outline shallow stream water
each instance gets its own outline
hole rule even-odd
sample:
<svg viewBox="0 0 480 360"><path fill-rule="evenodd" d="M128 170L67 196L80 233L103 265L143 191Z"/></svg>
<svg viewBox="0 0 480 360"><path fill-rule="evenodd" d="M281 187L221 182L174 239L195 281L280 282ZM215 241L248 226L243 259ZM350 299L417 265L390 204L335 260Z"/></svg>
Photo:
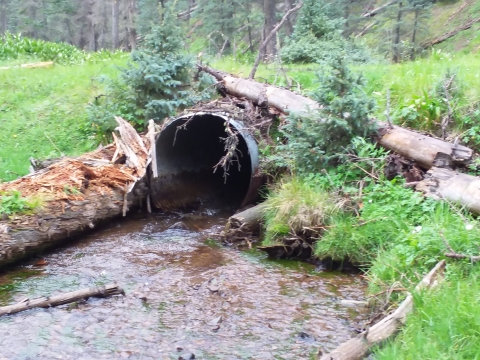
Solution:
<svg viewBox="0 0 480 360"><path fill-rule="evenodd" d="M71 304L49 309L34 309L0 319L0 359L176 359L190 352L197 359L310 359L318 348L331 349L354 335L354 329L365 317L358 305L347 305L343 300L364 300L365 285L360 276L317 271L314 265L293 261L269 261L264 254L254 250L243 251L223 246L210 239L212 234L221 230L229 214L220 212L207 211L181 215L156 214L117 222L54 251L43 257L0 274L0 306L11 304L26 298L33 298L115 282L125 290L126 295ZM177 221L182 221L188 229L170 229Z"/></svg>

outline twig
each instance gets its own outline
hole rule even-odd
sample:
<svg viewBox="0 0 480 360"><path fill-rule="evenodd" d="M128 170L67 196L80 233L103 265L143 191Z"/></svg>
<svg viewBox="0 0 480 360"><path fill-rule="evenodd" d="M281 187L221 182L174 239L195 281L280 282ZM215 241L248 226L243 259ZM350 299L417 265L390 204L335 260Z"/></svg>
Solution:
<svg viewBox="0 0 480 360"><path fill-rule="evenodd" d="M444 236L442 232L439 233L445 245L448 249L451 252L444 253L444 256L451 258L460 259L468 259L472 261L472 262L476 262L480 261L480 256L474 256L458 253L453 249Z"/></svg>
<svg viewBox="0 0 480 360"><path fill-rule="evenodd" d="M47 134L45 131L44 134L46 137L51 143L58 152L59 152L61 157L65 156L63 152L61 152L61 151L52 140Z"/></svg>
<svg viewBox="0 0 480 360"><path fill-rule="evenodd" d="M300 2L298 5L293 8L292 8L284 15L282 19L274 28L266 38L265 38L264 42L260 45L256 60L249 76L249 79L253 79L254 77L266 47L272 38L279 30L291 14L297 11L303 6L303 2Z"/></svg>
<svg viewBox="0 0 480 360"><path fill-rule="evenodd" d="M390 99L391 95L390 93L390 89L387 89L387 94L386 92L387 99L385 115L386 115L387 121L391 130L393 128L393 124L390 115Z"/></svg>

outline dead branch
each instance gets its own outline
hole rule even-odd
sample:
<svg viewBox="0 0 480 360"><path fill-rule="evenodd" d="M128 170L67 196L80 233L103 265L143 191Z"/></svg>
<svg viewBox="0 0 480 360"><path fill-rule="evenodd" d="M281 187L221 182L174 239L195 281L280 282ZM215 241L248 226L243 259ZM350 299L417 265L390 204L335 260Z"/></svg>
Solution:
<svg viewBox="0 0 480 360"><path fill-rule="evenodd" d="M442 137L445 141L446 135L446 131L449 124L452 119L453 115L453 110L451 104L451 96L450 92L455 75L454 73L443 85L444 91L445 91L446 103L447 103L448 111L446 115L442 118L441 125L442 133Z"/></svg>
<svg viewBox="0 0 480 360"><path fill-rule="evenodd" d="M405 323L407 316L413 309L413 298L412 294L408 294L408 296L393 313L389 315L382 320L354 338L349 340L341 345L331 352L323 356L317 356L317 359L324 360L359 360L365 357L370 348L380 343L396 333L399 328ZM446 264L445 260L442 260L427 274L415 288L416 293L428 288L434 288L438 283Z"/></svg>
<svg viewBox="0 0 480 360"><path fill-rule="evenodd" d="M16 304L3 307L0 307L0 316L13 314L33 308L46 308L53 307L86 299L90 297L107 297L120 294L125 295L124 291L116 284L111 284L103 286L84 289L49 297L45 297L32 300L27 299L27 300Z"/></svg>
<svg viewBox="0 0 480 360"><path fill-rule="evenodd" d="M363 30L354 37L357 38L358 38L362 36L375 25L379 22L376 20L375 20L362 29Z"/></svg>
<svg viewBox="0 0 480 360"><path fill-rule="evenodd" d="M374 9L373 10L362 15L362 17L372 17L376 15L381 11L387 7L394 4L398 2L398 0L392 0L379 7Z"/></svg>
<svg viewBox="0 0 480 360"><path fill-rule="evenodd" d="M391 95L390 93L390 89L387 89L386 97L387 97L386 109L385 113L387 120L388 123L390 128L393 128L393 123L390 116L390 99Z"/></svg>
<svg viewBox="0 0 480 360"><path fill-rule="evenodd" d="M230 166L235 162L237 162L239 172L240 170L240 166L239 155L244 156L238 148L239 140L236 132L231 129L227 121L225 124L226 131L229 135L225 138L221 138L225 143L224 149L226 153L214 167L214 173L221 166L224 170L224 181L227 182L228 173Z"/></svg>
<svg viewBox="0 0 480 360"><path fill-rule="evenodd" d="M251 72L249 76L249 79L253 79L254 77L266 47L272 38L279 30L291 14L297 11L303 6L303 2L299 2L299 4L293 8L287 11L280 22L279 22L265 39L264 41L261 45L259 49L258 54Z"/></svg>
<svg viewBox="0 0 480 360"><path fill-rule="evenodd" d="M444 253L444 256L451 258L460 259L468 259L472 261L472 262L476 262L480 261L480 256L474 256L458 253L453 249L444 236L442 232L440 232L440 235L445 245L448 249L451 252Z"/></svg>

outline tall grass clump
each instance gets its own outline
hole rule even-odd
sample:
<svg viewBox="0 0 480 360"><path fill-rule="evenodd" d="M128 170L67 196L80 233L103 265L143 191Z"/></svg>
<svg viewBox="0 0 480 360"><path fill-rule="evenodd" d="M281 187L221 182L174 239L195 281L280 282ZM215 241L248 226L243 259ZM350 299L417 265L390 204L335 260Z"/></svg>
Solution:
<svg viewBox="0 0 480 360"><path fill-rule="evenodd" d="M339 212L343 205L343 201L334 195L317 187L310 185L298 177L294 177L280 183L271 193L266 201L265 222L265 245L276 243L276 241L289 234L301 233L313 227L320 228L329 224L332 216Z"/></svg>

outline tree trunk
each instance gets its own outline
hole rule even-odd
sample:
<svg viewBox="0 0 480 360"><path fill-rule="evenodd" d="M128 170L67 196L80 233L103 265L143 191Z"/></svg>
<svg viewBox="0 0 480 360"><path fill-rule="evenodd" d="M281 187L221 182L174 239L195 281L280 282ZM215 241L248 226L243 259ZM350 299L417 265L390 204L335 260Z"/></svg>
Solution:
<svg viewBox="0 0 480 360"><path fill-rule="evenodd" d="M118 118L120 136L116 143L74 159L65 158L47 168L11 182L0 184L0 192L19 191L22 196L32 196L46 199L41 209L32 215L15 215L0 221L0 266L4 265L82 233L111 218L126 214L128 208L138 206L140 201L145 197L147 189L144 181L144 177L149 160L148 141L144 142L127 122Z"/></svg>
<svg viewBox="0 0 480 360"><path fill-rule="evenodd" d="M97 51L96 36L96 29L95 16L93 7L94 5L94 1L90 0L88 3L88 17L87 15L89 26L89 45L88 47L90 51Z"/></svg>
<svg viewBox="0 0 480 360"><path fill-rule="evenodd" d="M325 355L318 356L317 359L324 360L359 360L365 358L370 348L383 342L396 333L401 326L405 324L407 316L413 309L414 304L412 295L408 294L406 298L395 311L373 326L352 339L342 344L333 351ZM423 290L437 286L443 274L446 264L445 260L442 260L429 272L415 288L415 292L419 293Z"/></svg>
<svg viewBox="0 0 480 360"><path fill-rule="evenodd" d="M295 14L291 14L293 15L287 19L284 25L285 34L288 38L289 37L293 34L294 28L295 18ZM293 3L292 0L284 0L285 8L285 13L293 7Z"/></svg>
<svg viewBox="0 0 480 360"><path fill-rule="evenodd" d="M120 0L113 0L112 3L112 46L113 50L115 50L119 48L119 4Z"/></svg>
<svg viewBox="0 0 480 360"><path fill-rule="evenodd" d="M133 51L136 49L136 32L135 19L137 11L136 6L136 1L134 0L129 0L128 17L127 23L128 43L130 50Z"/></svg>
<svg viewBox="0 0 480 360"><path fill-rule="evenodd" d="M391 129L387 123L377 122L379 131L378 138L378 143L385 148L396 152L416 162L426 169L432 167L440 154L445 154L450 157L453 165L468 164L472 159L473 151L465 146L457 145L396 126ZM237 97L246 97L255 103L262 102L267 106L272 106L282 113L295 113L300 115L309 113L318 109L319 105L311 99L299 95L287 90L245 79L235 77L223 72L199 65L200 69L212 75L221 83L223 91Z"/></svg>
<svg viewBox="0 0 480 360"><path fill-rule="evenodd" d="M399 8L397 16L397 21L395 33L395 37L393 43L393 48L394 52L393 61L397 63L401 62L400 47L400 34L402 17L403 9L403 4L400 0L399 4Z"/></svg>
<svg viewBox="0 0 480 360"><path fill-rule="evenodd" d="M5 34L7 30L8 18L8 3L5 1L7 0L0 0L0 35L4 35Z"/></svg>
<svg viewBox="0 0 480 360"><path fill-rule="evenodd" d="M84 289L67 293L31 300L27 299L27 300L14 305L0 307L0 316L6 315L10 315L34 308L48 308L66 304L87 299L91 297L100 297L102 298L120 294L125 295L123 290L115 284L110 284L102 286Z"/></svg>
<svg viewBox="0 0 480 360"><path fill-rule="evenodd" d="M417 6L415 9L414 22L414 26L412 36L412 47L410 59L413 61L415 59L416 51L416 36L418 24L418 19L420 11L420 8Z"/></svg>
<svg viewBox="0 0 480 360"><path fill-rule="evenodd" d="M264 0L264 14L265 20L264 24L262 42L267 38L274 28L276 24L276 0ZM276 44L274 40L270 39L266 45L263 56L268 61L273 59L277 53Z"/></svg>

